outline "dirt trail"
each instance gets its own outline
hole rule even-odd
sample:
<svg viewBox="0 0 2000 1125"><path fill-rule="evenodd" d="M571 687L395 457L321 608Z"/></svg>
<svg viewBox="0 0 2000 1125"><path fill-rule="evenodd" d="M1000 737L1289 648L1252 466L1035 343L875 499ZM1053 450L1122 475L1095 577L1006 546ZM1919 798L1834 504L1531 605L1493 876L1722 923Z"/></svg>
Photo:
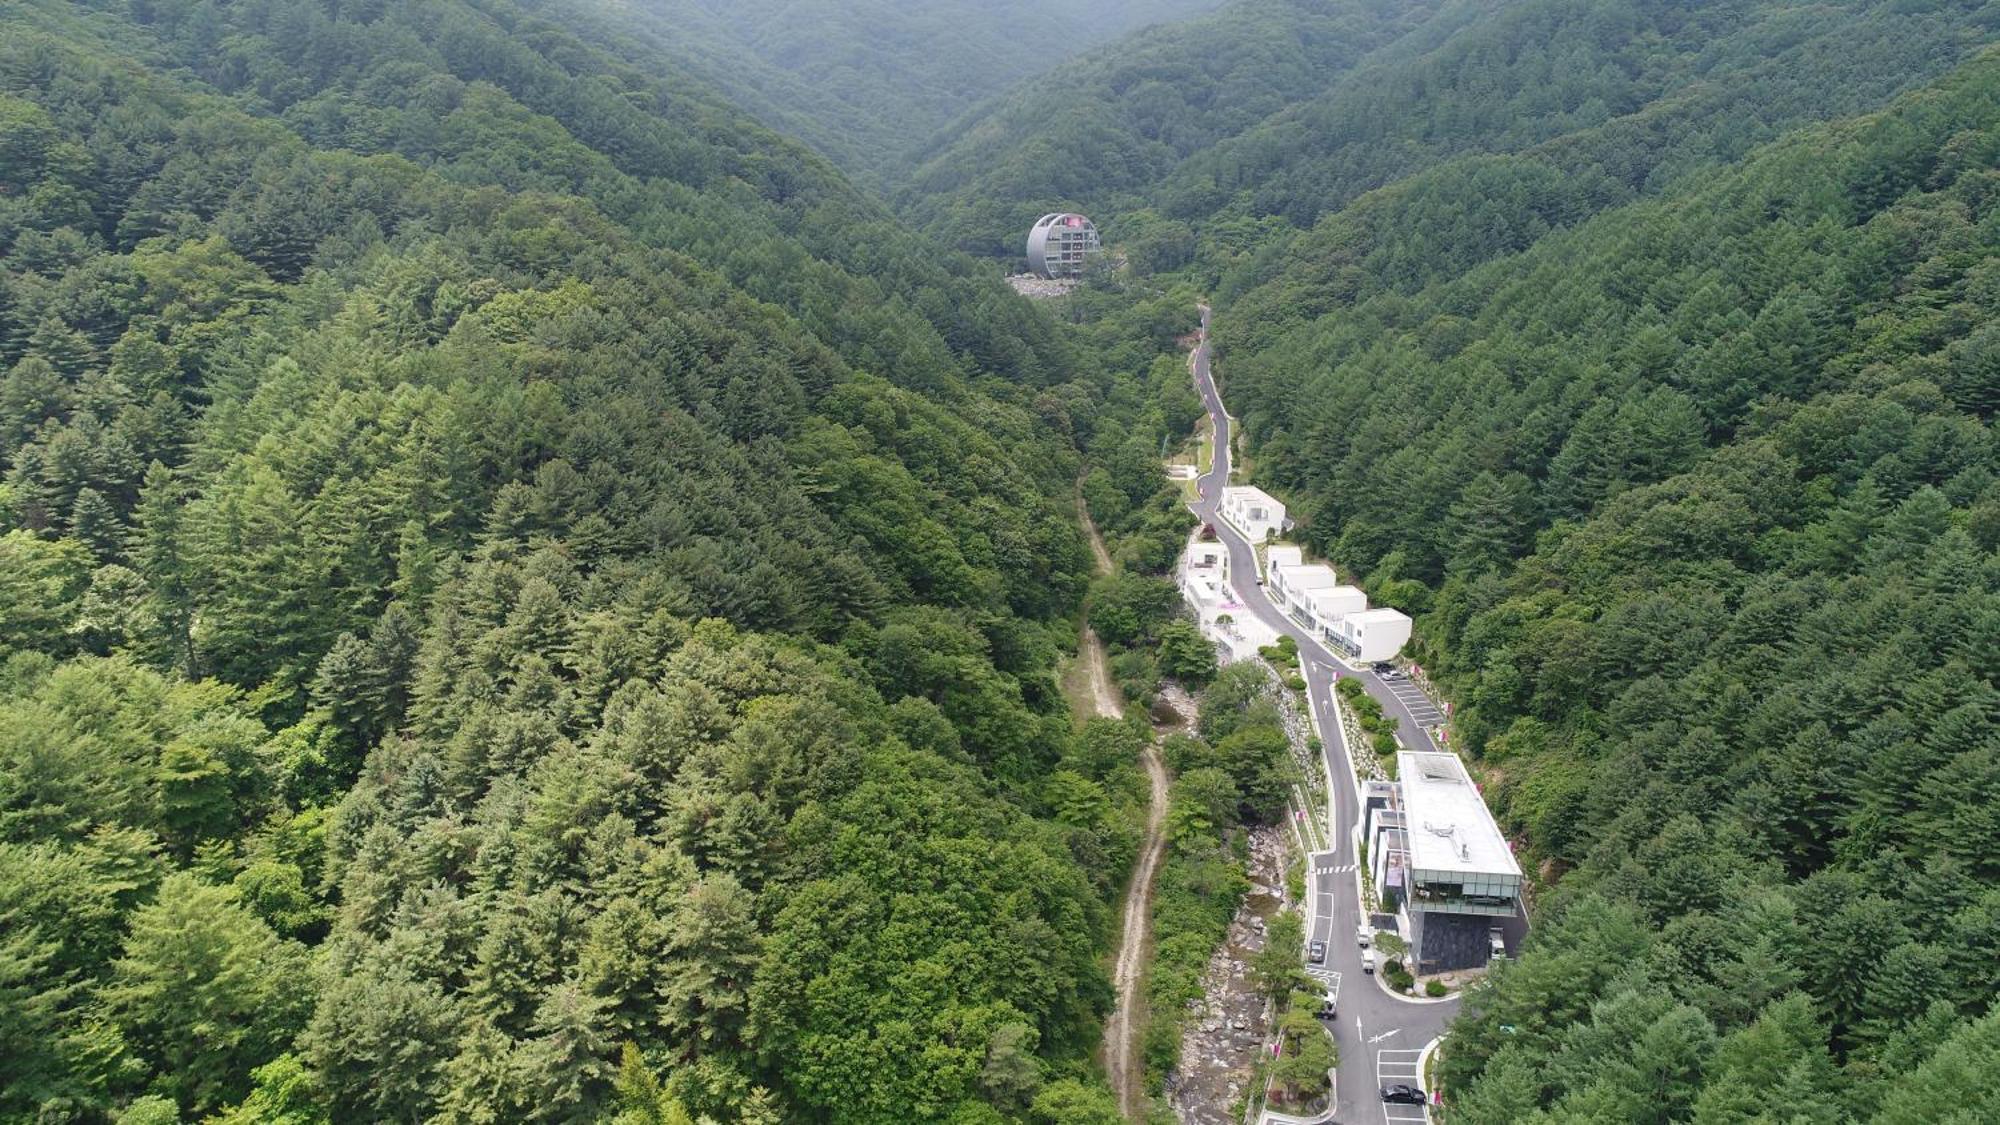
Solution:
<svg viewBox="0 0 2000 1125"><path fill-rule="evenodd" d="M1079 520L1086 534L1094 560L1097 574L1102 576L1111 572L1113 563L1102 537L1089 513L1087 505L1079 487L1076 498L1076 503Z"/></svg>
<svg viewBox="0 0 2000 1125"><path fill-rule="evenodd" d="M1144 841L1123 903L1122 926L1112 976L1117 1001L1106 1026L1103 1053L1108 1077L1126 1120L1143 1121L1145 1114L1143 1065L1138 1057L1140 996L1150 939L1150 919L1155 876L1164 852L1164 822L1168 801L1169 779L1155 743L1148 742L1142 756L1151 788ZM1124 717L1122 698L1111 680L1105 649L1093 629L1084 628L1078 657L1086 662L1097 714L1112 718ZM1100 574L1110 573L1112 561L1079 491L1077 509Z"/></svg>

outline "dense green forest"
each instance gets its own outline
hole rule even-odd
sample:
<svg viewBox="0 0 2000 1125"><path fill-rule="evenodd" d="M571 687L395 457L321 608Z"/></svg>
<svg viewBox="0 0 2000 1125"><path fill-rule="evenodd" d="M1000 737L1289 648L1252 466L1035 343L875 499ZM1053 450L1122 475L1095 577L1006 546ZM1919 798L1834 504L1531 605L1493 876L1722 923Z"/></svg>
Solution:
<svg viewBox="0 0 2000 1125"><path fill-rule="evenodd" d="M1029 76L1049 75L1058 82L1072 55L1136 28L1214 8L1220 0L921 0L628 0L609 14L599 0L563 0L564 20L599 21L623 44L642 44L652 57L680 62L769 125L808 142L854 174L873 181L894 182L912 151L956 118Z"/></svg>
<svg viewBox="0 0 2000 1125"><path fill-rule="evenodd" d="M2000 163L2000 62L1984 60L1872 117L1803 133L1654 201L1625 206L1442 284L1345 300L1321 274L1283 275L1245 311L1325 301L1325 316L1236 320L1226 370L1267 474L1302 503L1315 544L1367 576L1377 595L1420 615L1425 661L1458 699L1457 740L1484 764L1490 800L1556 883L1526 955L1474 998L1452 1037L1445 1075L1466 1120L1740 1120L1769 1093L1806 1120L1924 1120L1910 1071L1985 1048L2000 959L1995 940L1995 669L2000 667L2000 465L1990 424L1997 394L1986 340L1996 313L1995 163ZM1939 1097L1993 1096L1991 1082L1938 1076Z"/></svg>
<svg viewBox="0 0 2000 1125"><path fill-rule="evenodd" d="M1196 266L1227 295L1276 254L1289 235L1380 186L1397 187L1370 217L1409 272L1464 262L1469 254L1520 250L1541 232L1657 189L1674 178L1732 160L1797 124L1875 109L1890 95L1939 75L2000 32L2000 9L1983 0L1901 4L1867 0L1808 6L1770 0L1724 6L1692 0L1551 0L1382 3L1378 0L1239 0L1209 15L1117 43L1076 62L1063 85L1025 87L970 127L944 135L910 181L910 207L942 238L980 255L1017 254L1018 232L1055 201L1092 214L1142 271ZM1350 248L1325 240L1299 252L1326 265ZM1422 187L1399 182L1426 172Z"/></svg>
<svg viewBox="0 0 2000 1125"><path fill-rule="evenodd" d="M1143 721L1075 723L1056 674L1087 614L1138 704L1165 679L1211 686L1195 731L1163 745L1174 778L1145 1054L1155 1084L1172 1064L1183 1007L1243 888L1234 830L1281 816L1289 756L1254 668L1216 670L1165 578L1191 520L1158 461L1201 417L1181 355L1201 296L1215 300L1218 368L1258 480L1285 494L1309 544L1418 619L1415 653L1457 703L1452 730L1538 885L1529 944L1470 994L1439 1065L1453 1121L1985 1121L2000 1115L2000 694L2000 55L2000 7L1975 1L1144 0L1108 5L527 0L20 0L0 7L0 1122L453 1122L1116 1122L1094 1066L1113 906L1141 839ZM1033 215L1063 205L1098 216L1120 263L1052 307L1020 300L996 279ZM1077 499L1104 529L1116 567L1093 581ZM1071 54L1153 19L1191 17Z"/></svg>
<svg viewBox="0 0 2000 1125"><path fill-rule="evenodd" d="M944 241L978 255L1013 255L1036 215L1064 206L1100 216L1144 208L1146 193L1184 159L1319 91L1373 49L1419 26L1438 6L1426 0L1236 0L1206 17L1164 25L1116 42L1070 63L1054 81L1028 84L956 122L917 154L921 161L901 178L905 206ZM1184 254L1169 264L1186 265Z"/></svg>
<svg viewBox="0 0 2000 1125"><path fill-rule="evenodd" d="M1999 13L1985 3L1738 5L1539 2L1351 11L1246 2L1092 55L1074 93L1022 89L965 135L948 137L913 181L913 209L956 245L1005 259L1021 216L1054 199L1098 216L1128 268L1085 289L1078 306L1145 306L1148 287L1215 292L1220 373L1261 480L1289 498L1308 542L1419 619L1416 654L1458 704L1452 729L1543 886L1527 951L1469 999L1439 1074L1456 1121L1986 1120L1997 1112L1999 836L2000 456L1992 431L2000 133ZM1242 46L1344 21L1372 36L1394 17L1414 20L1347 61L1316 60L1317 89L1281 68L1230 107L1133 93L1150 64L1204 96ZM1074 128L1037 129L1059 112Z"/></svg>
<svg viewBox="0 0 2000 1125"><path fill-rule="evenodd" d="M560 6L483 0L37 3L0 10L0 1120L85 1122L1105 1120L1108 1100L1086 1063L1108 991L1098 958L1137 833L1107 790L1144 791L1124 743L1075 732L1053 676L1089 578L1072 497L1097 407L1076 344L969 260L937 253L801 146L770 133L676 68Z"/></svg>

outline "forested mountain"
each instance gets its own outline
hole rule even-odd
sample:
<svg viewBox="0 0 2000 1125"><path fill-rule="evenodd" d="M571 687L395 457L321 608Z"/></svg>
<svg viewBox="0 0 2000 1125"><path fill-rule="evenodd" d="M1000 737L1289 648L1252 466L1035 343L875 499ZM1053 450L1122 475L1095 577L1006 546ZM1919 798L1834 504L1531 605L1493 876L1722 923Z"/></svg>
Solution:
<svg viewBox="0 0 2000 1125"><path fill-rule="evenodd" d="M1213 14L1111 45L1070 68L1062 85L1023 89L962 135L953 135L911 181L910 206L943 237L977 254L1007 254L1045 200L1091 212L1149 268L1183 266L1196 255L1211 270L1226 269L1289 227L1306 227L1363 194L1470 154L1533 153L1527 166L1471 161L1437 184L1440 214L1395 213L1391 220L1428 229L1438 244L1410 248L1414 261L1463 253L1462 241L1521 249L1534 234L1744 153L1796 124L1865 111L1954 65L2000 30L2000 9L1983 0L1911 5L1862 0L1806 7L1774 0L1720 6L1696 0L1555 0L1375 3L1290 0L1238 0ZM1511 196L1518 213L1486 218L1483 201ZM1504 222L1536 224L1527 232L1483 229Z"/></svg>
<svg viewBox="0 0 2000 1125"><path fill-rule="evenodd" d="M2000 1115L2000 725L2000 244L2000 7L1973 1L1246 0L1061 61L1078 45L1209 2L783 3L769 0L22 0L0 7L0 1121L124 1122L1111 1122L1117 1114L1092 1072L1111 906L1138 844L1143 722L1075 724L1053 673L1086 601L1132 696L1213 672L1163 580L1188 520L1157 459L1200 415L1177 350L1199 294L1214 298L1220 373L1259 480L1285 492L1309 542L1418 619L1417 654L1457 703L1452 731L1541 884L1529 945L1472 995L1440 1063L1454 1121L1978 1121ZM1155 1000L1181 1006L1242 885L1216 834L1279 813L1288 752L1252 675L1233 675L1168 757L1177 768ZM1065 204L1098 214L1128 264L1045 312L1011 294L982 262L919 235L838 167L904 185L896 205L955 247L1008 259L1032 215ZM1092 583L1077 495L1108 533L1118 568ZM1148 1031L1149 1065L1171 1063L1175 1022Z"/></svg>
<svg viewBox="0 0 2000 1125"><path fill-rule="evenodd" d="M1046 81L1027 84L949 127L920 154L921 162L903 181L902 198L913 213L954 246L982 255L1014 255L1034 216L1063 205L1103 215L1110 200L1143 207L1146 192L1186 158L1325 88L1372 49L1397 39L1440 8L1427 0L1237 0L1204 17L1153 28L1088 54Z"/></svg>
<svg viewBox="0 0 2000 1125"><path fill-rule="evenodd" d="M1309 542L1418 619L1417 657L1457 702L1452 732L1543 885L1529 946L1472 997L1442 1056L1453 1121L1981 1121L2000 1111L1997 1056L2000 771L2000 450L1993 435L2000 118L1999 12L1985 3L1615 4L1552 1L1444 6L1320 75L1321 90L1279 76L1255 92L1286 103L1245 124L1194 105L1148 119L1127 62L1194 66L1204 39L1228 53L1262 27L1288 43L1325 10L1246 3L1099 52L1071 91L1023 90L939 153L914 182L911 206L958 244L996 257L1043 198L1097 214L1133 268L1088 290L1087 302L1160 284L1213 284L1221 381L1244 422L1258 479L1287 495ZM1081 128L1040 131L1036 119L1060 111ZM1217 127L1177 146L1187 120Z"/></svg>
<svg viewBox="0 0 2000 1125"><path fill-rule="evenodd" d="M1028 77L1062 72L1073 54L1142 26L1208 10L1223 0L774 0L623 0L608 16L602 0L565 0L566 19L607 21L620 40L643 43L655 56L684 62L741 106L790 135L805 139L846 168L873 179L893 180L912 150L960 114Z"/></svg>
<svg viewBox="0 0 2000 1125"><path fill-rule="evenodd" d="M1267 473L1306 507L1311 539L1421 618L1425 665L1452 686L1459 742L1483 764L1489 797L1556 885L1525 955L1473 998L1452 1037L1444 1074L1464 1120L1749 1120L1775 1102L1801 1120L1978 1120L1992 1113L1992 1078L1962 1068L1993 1049L1999 840L1990 811L1999 789L2000 461L1991 426L1997 391L1988 338L1996 315L1995 167L2000 161L2000 60L1987 57L1879 115L1797 135L1702 183L1614 211L1424 292L1345 303L1274 340L1239 339L1229 371Z"/></svg>
<svg viewBox="0 0 2000 1125"><path fill-rule="evenodd" d="M1079 364L1049 322L971 264L914 240L817 157L757 126L696 82L553 5L489 0L31 3L0 8L0 998L0 1119L12 1121L683 1121L1069 1120L1096 1096L1079 1078L1107 990L1095 958L1135 834L1106 797L1134 767L1075 738L1051 671L1089 574L1071 500L1090 403L1051 427Z"/></svg>

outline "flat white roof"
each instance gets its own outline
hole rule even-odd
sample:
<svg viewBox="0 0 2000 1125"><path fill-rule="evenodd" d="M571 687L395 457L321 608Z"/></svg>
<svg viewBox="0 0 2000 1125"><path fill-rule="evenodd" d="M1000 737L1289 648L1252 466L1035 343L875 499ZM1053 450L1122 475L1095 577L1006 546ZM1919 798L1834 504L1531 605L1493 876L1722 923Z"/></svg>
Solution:
<svg viewBox="0 0 2000 1125"><path fill-rule="evenodd" d="M1267 549L1266 556L1267 565L1271 567L1292 567L1300 564L1303 557L1302 547L1288 544L1274 544Z"/></svg>
<svg viewBox="0 0 2000 1125"><path fill-rule="evenodd" d="M1459 757L1451 753L1402 751L1397 754L1398 776L1402 788L1413 869L1428 871L1521 875L1520 867Z"/></svg>
<svg viewBox="0 0 2000 1125"><path fill-rule="evenodd" d="M1223 496L1225 500L1254 501L1261 500L1282 509L1283 504L1258 487L1245 485L1243 486L1225 486Z"/></svg>
<svg viewBox="0 0 2000 1125"><path fill-rule="evenodd" d="M1285 585L1296 590L1305 590L1339 586L1339 579L1331 568L1323 564L1308 564L1297 566L1285 566Z"/></svg>
<svg viewBox="0 0 2000 1125"><path fill-rule="evenodd" d="M1408 620L1407 615L1395 609L1386 607L1379 607L1350 615L1349 620L1358 625L1364 625L1401 620Z"/></svg>
<svg viewBox="0 0 2000 1125"><path fill-rule="evenodd" d="M1306 596L1318 613L1337 609L1340 617L1351 616L1366 606L1365 595L1358 588L1351 586L1336 586L1311 590Z"/></svg>

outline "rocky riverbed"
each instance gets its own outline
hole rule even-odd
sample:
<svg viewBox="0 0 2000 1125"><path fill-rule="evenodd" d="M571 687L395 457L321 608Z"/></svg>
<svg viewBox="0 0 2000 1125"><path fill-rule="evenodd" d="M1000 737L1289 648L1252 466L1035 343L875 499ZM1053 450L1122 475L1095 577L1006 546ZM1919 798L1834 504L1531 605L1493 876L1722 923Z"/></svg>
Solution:
<svg viewBox="0 0 2000 1125"><path fill-rule="evenodd" d="M1181 1066L1167 1078L1169 1102L1182 1125L1228 1125L1240 1119L1243 1101L1254 1080L1254 1068L1270 1032L1270 1012L1250 976L1249 959L1263 947L1266 925L1286 904L1284 875L1290 838L1281 829L1269 828L1255 831L1250 839L1249 892L1205 972L1203 998L1195 1002L1195 1016L1185 1024L1180 1052Z"/></svg>

